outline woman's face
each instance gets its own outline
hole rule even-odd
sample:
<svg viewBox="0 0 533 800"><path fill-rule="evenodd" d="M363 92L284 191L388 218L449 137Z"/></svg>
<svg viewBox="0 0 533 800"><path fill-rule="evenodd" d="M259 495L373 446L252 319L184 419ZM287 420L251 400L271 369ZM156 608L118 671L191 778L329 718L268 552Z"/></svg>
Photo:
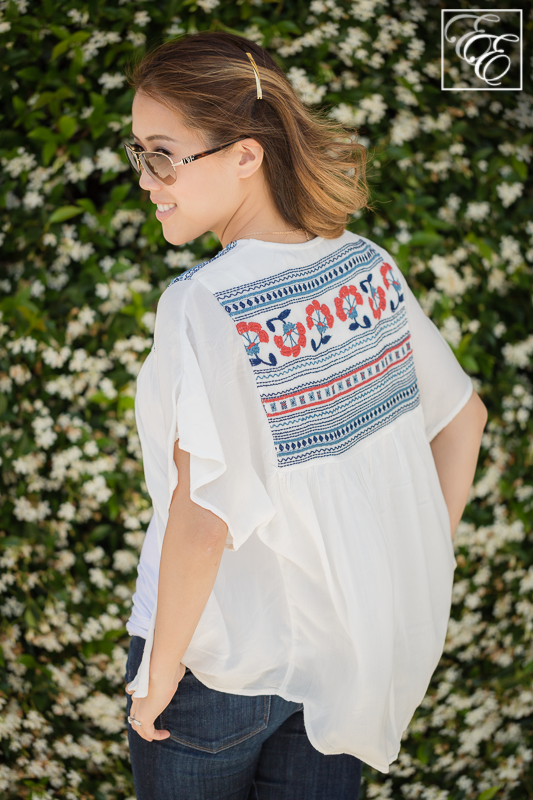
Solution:
<svg viewBox="0 0 533 800"><path fill-rule="evenodd" d="M170 244L179 245L188 242L208 231L212 231L221 239L223 233L245 199L247 190L251 187L240 178L252 176L260 166L262 153L257 153L254 140L250 139L228 149L188 164L175 167L177 178L173 185L161 185L143 170L140 177L140 186L149 192L151 201L158 206L156 217L162 224L164 237ZM178 114L139 92L135 96L132 109L132 135L136 144L145 150L166 153L174 163L185 157L208 149L208 144L201 138L201 134L185 127L180 120ZM248 142L253 144L249 149L245 148ZM171 207L163 211L162 206Z"/></svg>

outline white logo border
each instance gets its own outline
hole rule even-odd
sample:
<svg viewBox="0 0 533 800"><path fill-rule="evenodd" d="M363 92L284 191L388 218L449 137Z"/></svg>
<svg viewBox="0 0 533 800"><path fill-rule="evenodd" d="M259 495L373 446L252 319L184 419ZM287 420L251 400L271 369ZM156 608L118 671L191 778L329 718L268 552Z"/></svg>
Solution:
<svg viewBox="0 0 533 800"><path fill-rule="evenodd" d="M523 91L523 9L508 9L476 8L462 9L441 8L441 91ZM520 14L520 86L511 88L505 87L501 88L493 87L444 87L445 74L444 69L444 32L445 14L450 12L476 12L495 13L499 12L503 13L516 12Z"/></svg>

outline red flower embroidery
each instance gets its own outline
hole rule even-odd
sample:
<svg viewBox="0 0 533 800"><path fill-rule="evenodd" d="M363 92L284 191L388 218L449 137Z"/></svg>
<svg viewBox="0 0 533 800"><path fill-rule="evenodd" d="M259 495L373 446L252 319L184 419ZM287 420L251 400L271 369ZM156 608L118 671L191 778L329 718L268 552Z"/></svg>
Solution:
<svg viewBox="0 0 533 800"><path fill-rule="evenodd" d="M251 361L252 366L257 366L261 363L274 366L276 365L276 358L271 352L268 357L269 361L264 361L260 356L260 344L269 342L269 336L259 323L253 322L239 322L236 326L238 332L243 338L246 352Z"/></svg>
<svg viewBox="0 0 533 800"><path fill-rule="evenodd" d="M306 346L305 328L301 322L294 323L290 321L283 321L283 335L274 336L274 342L279 349L282 355L296 357L300 354L300 350Z"/></svg>
<svg viewBox="0 0 533 800"><path fill-rule="evenodd" d="M362 296L359 292L353 285L348 286L343 286L340 291L339 296L335 298L334 302L336 307L336 314L341 321L346 321L348 317L354 321L357 317L356 305L363 305L363 300Z"/></svg>
<svg viewBox="0 0 533 800"><path fill-rule="evenodd" d="M333 327L334 319L327 305L318 303L318 300L314 300L306 309L307 315L306 319L308 328L312 330L312 326L316 326L318 331L321 335L329 328Z"/></svg>
<svg viewBox="0 0 533 800"><path fill-rule="evenodd" d="M380 268L380 272L382 276L385 287L388 291L390 284L388 277L389 272L391 272L392 268L390 264L384 262Z"/></svg>
<svg viewBox="0 0 533 800"><path fill-rule="evenodd" d="M380 319L382 311L386 308L386 299L384 290L380 287L374 288L371 284L371 297L369 297L369 304L372 310L375 319Z"/></svg>

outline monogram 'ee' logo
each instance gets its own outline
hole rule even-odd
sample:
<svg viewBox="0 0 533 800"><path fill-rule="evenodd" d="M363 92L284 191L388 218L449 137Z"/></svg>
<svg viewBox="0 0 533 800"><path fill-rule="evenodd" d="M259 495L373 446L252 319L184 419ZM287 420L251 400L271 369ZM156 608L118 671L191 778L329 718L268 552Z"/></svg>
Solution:
<svg viewBox="0 0 533 800"><path fill-rule="evenodd" d="M496 9L489 12L479 9L441 9L441 55L442 71L441 89L451 91L500 90L522 90L522 9Z"/></svg>

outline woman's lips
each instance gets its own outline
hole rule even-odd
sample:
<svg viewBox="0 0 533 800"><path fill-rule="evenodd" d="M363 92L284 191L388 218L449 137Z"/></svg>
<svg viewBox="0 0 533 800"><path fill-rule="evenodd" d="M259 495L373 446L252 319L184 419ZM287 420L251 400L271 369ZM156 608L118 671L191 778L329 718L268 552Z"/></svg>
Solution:
<svg viewBox="0 0 533 800"><path fill-rule="evenodd" d="M156 218L160 221L162 222L169 218L176 210L177 206L175 204L173 207L167 210L163 211L159 210L159 208L156 209Z"/></svg>

